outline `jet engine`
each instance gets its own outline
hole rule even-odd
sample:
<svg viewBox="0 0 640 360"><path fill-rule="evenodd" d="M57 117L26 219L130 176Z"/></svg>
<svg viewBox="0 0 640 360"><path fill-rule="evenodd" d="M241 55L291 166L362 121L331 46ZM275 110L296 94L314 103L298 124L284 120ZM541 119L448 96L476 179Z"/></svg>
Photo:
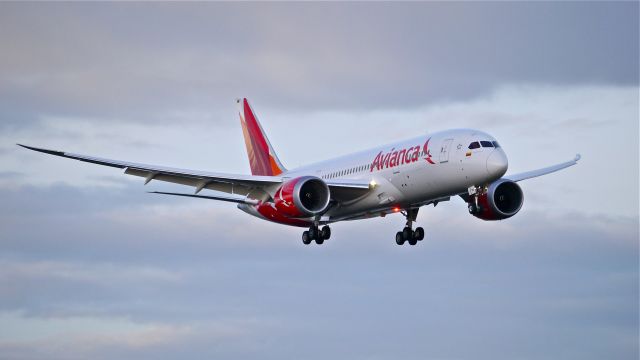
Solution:
<svg viewBox="0 0 640 360"><path fill-rule="evenodd" d="M501 179L489 185L486 190L469 199L469 212L474 216L484 220L502 220L513 216L521 209L524 200L523 193L519 185L515 182L505 179Z"/></svg>
<svg viewBox="0 0 640 360"><path fill-rule="evenodd" d="M324 181L319 178L311 176L304 176L289 180L282 185L276 192L274 198L275 206L279 213L285 216L294 218L314 216L323 212L327 209L330 199L330 191L328 186Z"/></svg>

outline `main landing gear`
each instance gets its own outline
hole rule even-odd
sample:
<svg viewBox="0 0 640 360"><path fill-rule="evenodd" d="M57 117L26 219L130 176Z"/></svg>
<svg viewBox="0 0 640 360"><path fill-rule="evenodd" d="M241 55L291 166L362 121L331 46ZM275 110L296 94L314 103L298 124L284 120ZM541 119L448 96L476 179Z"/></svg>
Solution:
<svg viewBox="0 0 640 360"><path fill-rule="evenodd" d="M417 242L423 240L425 235L423 227L419 227L414 230L412 228L412 223L416 220L418 212L417 208L413 209L408 209L404 214L407 220L405 228L403 230L396 233L396 241L397 245L402 245L406 242L413 246L417 244Z"/></svg>
<svg viewBox="0 0 640 360"><path fill-rule="evenodd" d="M306 245L310 244L311 242L315 240L316 244L323 244L325 240L329 239L331 235L331 231L330 227L326 225L319 229L319 225L312 225L308 231L304 231L302 235L302 242Z"/></svg>

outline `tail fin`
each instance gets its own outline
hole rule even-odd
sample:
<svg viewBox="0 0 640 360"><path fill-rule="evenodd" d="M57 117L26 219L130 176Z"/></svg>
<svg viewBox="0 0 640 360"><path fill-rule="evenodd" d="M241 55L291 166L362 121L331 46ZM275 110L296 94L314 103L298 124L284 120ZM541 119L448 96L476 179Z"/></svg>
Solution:
<svg viewBox="0 0 640 360"><path fill-rule="evenodd" d="M279 160L275 152L262 128L248 102L246 98L237 100L239 107L239 114L251 169L253 175L262 175L273 176L281 174L286 170Z"/></svg>

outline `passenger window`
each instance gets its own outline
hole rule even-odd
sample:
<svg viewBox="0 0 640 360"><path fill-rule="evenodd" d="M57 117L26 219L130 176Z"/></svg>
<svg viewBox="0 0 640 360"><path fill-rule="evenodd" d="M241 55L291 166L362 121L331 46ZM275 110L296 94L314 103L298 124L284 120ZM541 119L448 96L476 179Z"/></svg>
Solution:
<svg viewBox="0 0 640 360"><path fill-rule="evenodd" d="M477 142L472 142L469 146L468 148L471 149L476 149L480 148L480 144L476 141Z"/></svg>
<svg viewBox="0 0 640 360"><path fill-rule="evenodd" d="M483 147L493 147L493 145L491 141L481 141L482 148Z"/></svg>

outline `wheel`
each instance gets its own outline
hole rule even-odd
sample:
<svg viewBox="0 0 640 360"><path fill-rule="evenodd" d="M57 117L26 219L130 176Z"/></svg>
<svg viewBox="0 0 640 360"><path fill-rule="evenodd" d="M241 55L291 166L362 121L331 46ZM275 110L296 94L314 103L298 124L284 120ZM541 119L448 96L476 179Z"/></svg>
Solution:
<svg viewBox="0 0 640 360"><path fill-rule="evenodd" d="M409 239L408 242L409 244L413 246L417 244L418 240L415 238L411 238L413 239Z"/></svg>
<svg viewBox="0 0 640 360"><path fill-rule="evenodd" d="M326 240L330 239L331 234L331 230L330 227L325 225L325 227L324 225L321 231L321 234L323 239Z"/></svg>
<svg viewBox="0 0 640 360"><path fill-rule="evenodd" d="M402 232L397 232L396 235L396 241L397 245L403 245L405 241L404 237Z"/></svg>
<svg viewBox="0 0 640 360"><path fill-rule="evenodd" d="M308 231L304 231L302 235L302 242L306 245L310 244L312 239L310 238L309 233Z"/></svg>
<svg viewBox="0 0 640 360"><path fill-rule="evenodd" d="M423 240L425 235L424 230L422 227L417 227L414 233L414 238L419 241Z"/></svg>
<svg viewBox="0 0 640 360"><path fill-rule="evenodd" d="M314 240L318 238L319 233L317 228L315 227L311 227L308 232L310 240Z"/></svg>
<svg viewBox="0 0 640 360"><path fill-rule="evenodd" d="M323 244L325 239L321 236L319 236L319 237L315 239L316 244L320 245Z"/></svg>
<svg viewBox="0 0 640 360"><path fill-rule="evenodd" d="M402 233L404 240L411 240L413 237L413 232L411 228L407 227L405 227L402 232Z"/></svg>

